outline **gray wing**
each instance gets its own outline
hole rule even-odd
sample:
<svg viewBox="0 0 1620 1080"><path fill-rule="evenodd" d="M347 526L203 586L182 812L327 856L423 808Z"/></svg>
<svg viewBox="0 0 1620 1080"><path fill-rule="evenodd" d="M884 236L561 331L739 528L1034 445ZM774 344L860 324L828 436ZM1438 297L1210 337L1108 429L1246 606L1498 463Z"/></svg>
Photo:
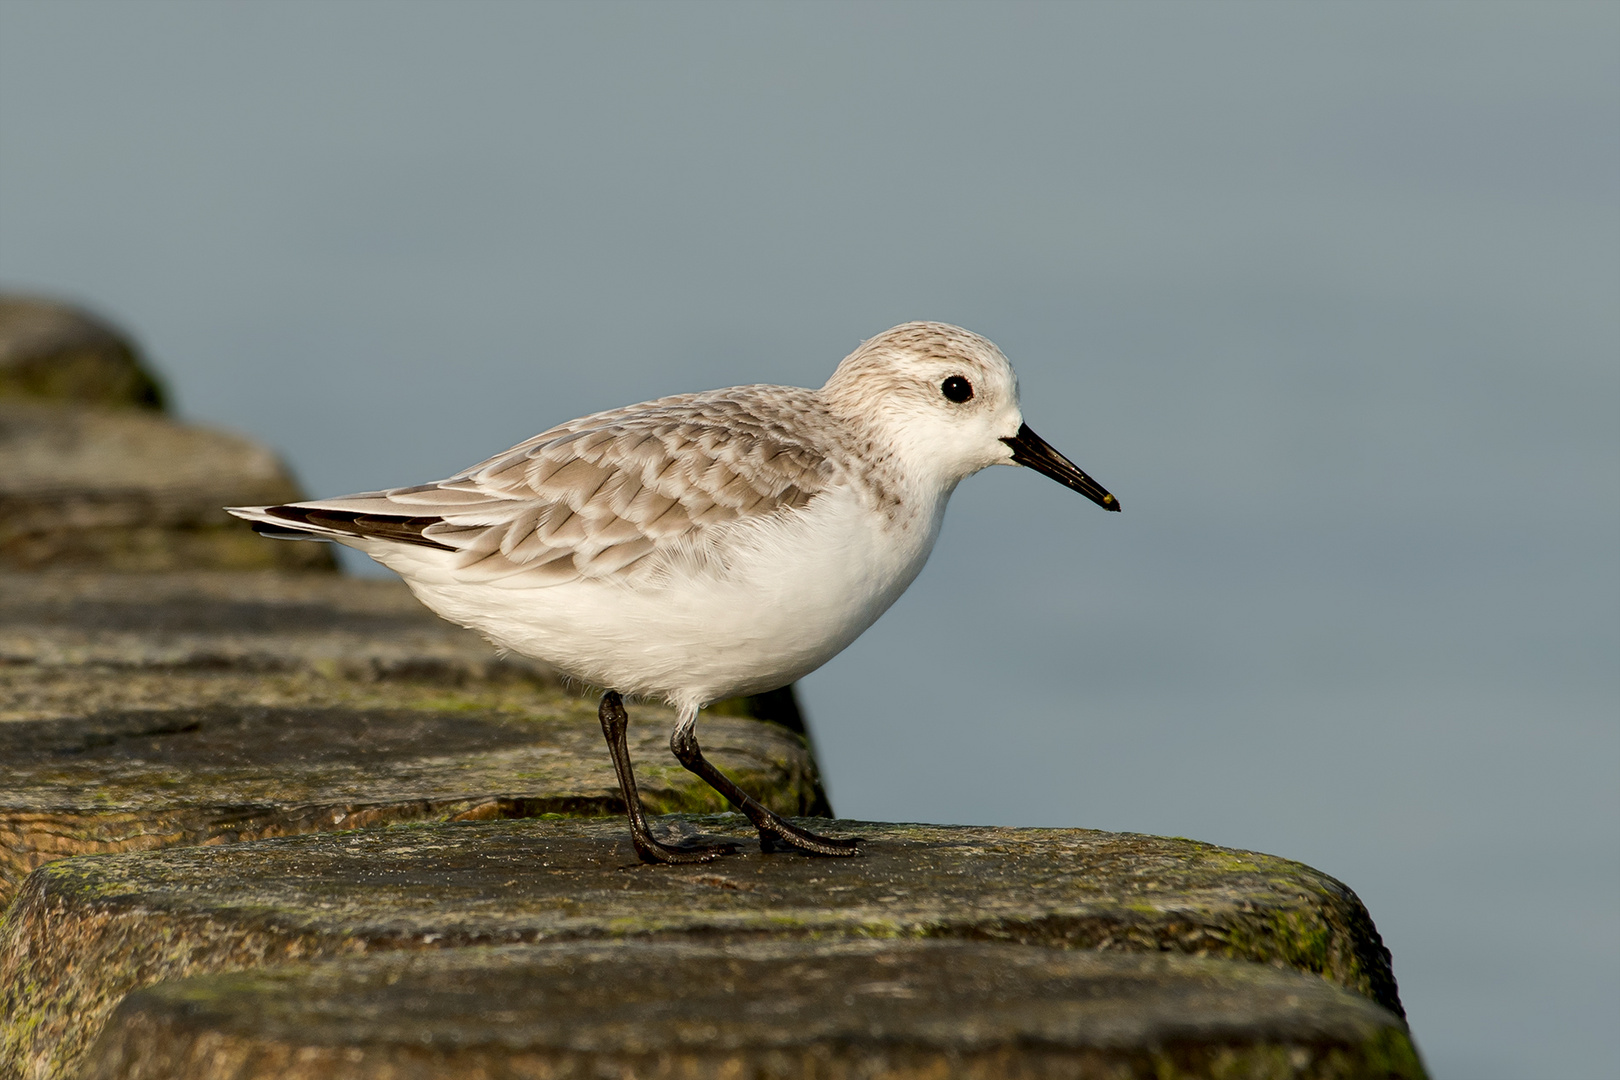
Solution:
<svg viewBox="0 0 1620 1080"><path fill-rule="evenodd" d="M549 430L448 479L436 483L268 508L257 516L336 533L454 551L459 575L487 581L520 576L526 585L649 571L675 557L701 557L708 539L729 522L801 508L827 486L833 469L829 457L809 436L826 419L811 391L780 387L744 387L704 394L685 395L586 417Z"/></svg>

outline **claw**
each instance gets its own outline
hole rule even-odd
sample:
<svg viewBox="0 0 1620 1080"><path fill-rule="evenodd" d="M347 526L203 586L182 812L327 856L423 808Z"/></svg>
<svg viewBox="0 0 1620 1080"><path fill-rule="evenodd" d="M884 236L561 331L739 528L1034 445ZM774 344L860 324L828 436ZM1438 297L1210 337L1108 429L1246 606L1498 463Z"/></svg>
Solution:
<svg viewBox="0 0 1620 1080"><path fill-rule="evenodd" d="M851 857L858 854L859 838L844 839L827 837L800 829L779 818L758 825L761 850L768 854L787 849L793 849L813 854L831 857Z"/></svg>
<svg viewBox="0 0 1620 1080"><path fill-rule="evenodd" d="M737 844L730 843L708 844L685 844L677 846L666 845L655 840L633 836L638 856L644 863L677 865L706 863L727 855L734 854L740 849Z"/></svg>

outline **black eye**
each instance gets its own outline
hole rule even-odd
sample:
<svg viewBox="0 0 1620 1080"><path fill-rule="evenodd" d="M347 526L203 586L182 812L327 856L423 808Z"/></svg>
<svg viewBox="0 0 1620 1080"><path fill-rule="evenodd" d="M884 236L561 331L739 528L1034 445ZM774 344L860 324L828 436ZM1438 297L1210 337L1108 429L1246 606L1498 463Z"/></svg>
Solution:
<svg viewBox="0 0 1620 1080"><path fill-rule="evenodd" d="M942 394L949 400L955 403L963 403L972 398L974 393L972 386L966 379L960 376L951 376L944 381L941 387Z"/></svg>

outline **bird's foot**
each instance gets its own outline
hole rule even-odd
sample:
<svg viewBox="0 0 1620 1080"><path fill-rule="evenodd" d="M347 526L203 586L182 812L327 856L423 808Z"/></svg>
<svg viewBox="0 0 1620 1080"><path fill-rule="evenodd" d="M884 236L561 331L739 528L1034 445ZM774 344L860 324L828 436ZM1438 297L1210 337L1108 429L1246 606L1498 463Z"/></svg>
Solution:
<svg viewBox="0 0 1620 1080"><path fill-rule="evenodd" d="M800 828L772 815L771 819L757 823L762 851L768 853L791 849L829 857L850 857L858 854L859 838L846 839L826 837Z"/></svg>
<svg viewBox="0 0 1620 1080"><path fill-rule="evenodd" d="M739 849L739 844L724 842L711 844L687 843L668 845L651 838L632 836L638 856L642 862L650 864L693 864L709 862L721 857L737 853Z"/></svg>

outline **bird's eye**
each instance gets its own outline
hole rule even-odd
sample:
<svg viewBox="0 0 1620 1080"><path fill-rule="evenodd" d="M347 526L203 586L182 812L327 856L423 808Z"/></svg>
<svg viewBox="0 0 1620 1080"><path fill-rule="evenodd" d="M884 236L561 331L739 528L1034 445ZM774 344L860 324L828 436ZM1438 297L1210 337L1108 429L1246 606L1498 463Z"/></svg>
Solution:
<svg viewBox="0 0 1620 1080"><path fill-rule="evenodd" d="M974 391L969 381L960 376L951 376L944 381L941 386L941 392L949 400L955 403L964 403L973 397Z"/></svg>

